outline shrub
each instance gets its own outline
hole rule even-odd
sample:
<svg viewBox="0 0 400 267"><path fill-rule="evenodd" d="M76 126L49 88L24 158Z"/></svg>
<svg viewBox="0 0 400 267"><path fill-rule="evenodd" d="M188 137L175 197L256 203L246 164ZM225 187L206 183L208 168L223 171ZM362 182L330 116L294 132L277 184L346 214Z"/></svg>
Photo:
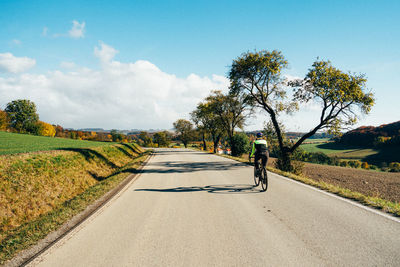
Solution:
<svg viewBox="0 0 400 267"><path fill-rule="evenodd" d="M349 166L348 161L343 161L345 160L341 161L340 162L340 166L343 167L348 167Z"/></svg>
<svg viewBox="0 0 400 267"><path fill-rule="evenodd" d="M298 154L297 159L300 160L313 163L322 164L328 164L335 165L334 163L339 159L337 158L335 159L331 158L322 152L309 152L299 151Z"/></svg>
<svg viewBox="0 0 400 267"><path fill-rule="evenodd" d="M351 160L348 162L350 167L355 168L360 168L361 166L361 162L357 160Z"/></svg>
<svg viewBox="0 0 400 267"><path fill-rule="evenodd" d="M396 162L393 162L389 164L389 168L390 170L388 171L393 172L400 172L400 163Z"/></svg>
<svg viewBox="0 0 400 267"><path fill-rule="evenodd" d="M244 133L236 133L233 137L230 144L232 153L232 156L240 156L245 153L247 153L250 149L250 142L248 136Z"/></svg>
<svg viewBox="0 0 400 267"><path fill-rule="evenodd" d="M361 168L365 169L369 169L370 167L368 163L366 162L362 162L361 167Z"/></svg>
<svg viewBox="0 0 400 267"><path fill-rule="evenodd" d="M379 168L375 165L371 165L368 167L372 170L375 170Z"/></svg>
<svg viewBox="0 0 400 267"><path fill-rule="evenodd" d="M304 166L304 162L308 155L309 154L299 147L290 155L290 172L295 174L297 175L301 175L303 171ZM275 167L279 169L281 169L284 162L282 161L282 157L280 157L280 152L279 148L275 146L276 147L272 147L272 154L276 155L277 159L278 158L275 162Z"/></svg>
<svg viewBox="0 0 400 267"><path fill-rule="evenodd" d="M336 156L332 157L331 156L328 162L329 165L332 165L339 166L340 162L339 158Z"/></svg>

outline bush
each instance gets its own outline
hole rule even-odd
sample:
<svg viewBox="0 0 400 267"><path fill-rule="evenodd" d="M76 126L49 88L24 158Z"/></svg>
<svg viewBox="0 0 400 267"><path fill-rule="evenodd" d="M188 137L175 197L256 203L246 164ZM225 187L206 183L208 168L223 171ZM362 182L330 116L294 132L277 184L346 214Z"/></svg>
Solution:
<svg viewBox="0 0 400 267"><path fill-rule="evenodd" d="M348 167L349 166L348 161L343 161L345 160L341 161L340 162L340 166L343 167Z"/></svg>
<svg viewBox="0 0 400 267"><path fill-rule="evenodd" d="M332 159L328 156L322 152L307 152L301 151L297 154L301 157L298 157L298 160L300 160L313 163L322 164L330 164L332 161Z"/></svg>
<svg viewBox="0 0 400 267"><path fill-rule="evenodd" d="M289 157L290 163L289 170L286 171L293 173L297 175L301 175L303 171L304 166L304 162L307 157L308 153L299 147L291 154L290 155L290 159ZM282 170L286 163L284 161L283 157L281 156L281 152L277 146L273 146L271 150L272 150L272 154L278 159L275 162L275 167L281 170Z"/></svg>
<svg viewBox="0 0 400 267"><path fill-rule="evenodd" d="M362 162L361 167L361 168L365 169L369 169L370 167L368 163L366 162Z"/></svg>
<svg viewBox="0 0 400 267"><path fill-rule="evenodd" d="M329 165L339 166L340 162L339 158L336 156L332 157L331 156L328 162Z"/></svg>
<svg viewBox="0 0 400 267"><path fill-rule="evenodd" d="M389 171L392 172L400 172L400 163L396 162L393 162L389 164Z"/></svg>
<svg viewBox="0 0 400 267"><path fill-rule="evenodd" d="M372 170L375 170L379 168L375 165L371 165L368 167Z"/></svg>
<svg viewBox="0 0 400 267"><path fill-rule="evenodd" d="M236 133L233 137L231 141L231 146L232 156L241 156L241 155L250 151L250 142L248 136L244 133Z"/></svg>
<svg viewBox="0 0 400 267"><path fill-rule="evenodd" d="M360 168L361 166L361 162L357 160L351 160L348 162L350 167L355 168Z"/></svg>

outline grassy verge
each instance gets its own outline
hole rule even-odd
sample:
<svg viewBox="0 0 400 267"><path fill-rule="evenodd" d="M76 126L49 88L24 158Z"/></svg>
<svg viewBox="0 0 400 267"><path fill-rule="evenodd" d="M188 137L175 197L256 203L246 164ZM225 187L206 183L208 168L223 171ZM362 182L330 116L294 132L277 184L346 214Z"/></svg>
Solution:
<svg viewBox="0 0 400 267"><path fill-rule="evenodd" d="M280 170L271 167L267 167L268 170L275 173L309 185L313 186L349 199L355 200L362 204L379 209L383 211L391 214L396 216L400 216L400 204L377 197L372 196L368 196L355 191L334 185L321 181L316 181L308 177L295 175L291 173L284 172ZM224 157L245 163L250 164L248 161L242 158L239 158L226 155L218 155Z"/></svg>
<svg viewBox="0 0 400 267"><path fill-rule="evenodd" d="M91 150L67 151L57 151L35 154L17 155L13 157L6 157L0 158L2 165L0 170L1 194L0 202L1 206L0 211L2 219L0 233L0 264L11 258L19 252L35 244L51 232L58 228L74 216L82 211L89 205L120 183L140 166L148 156L150 151L143 152L138 146L125 144L104 147Z"/></svg>

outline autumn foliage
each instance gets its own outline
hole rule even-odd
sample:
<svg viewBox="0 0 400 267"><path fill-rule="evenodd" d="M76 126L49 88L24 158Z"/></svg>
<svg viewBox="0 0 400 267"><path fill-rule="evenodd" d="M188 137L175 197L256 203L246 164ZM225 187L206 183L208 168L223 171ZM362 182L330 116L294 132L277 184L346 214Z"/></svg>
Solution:
<svg viewBox="0 0 400 267"><path fill-rule="evenodd" d="M338 140L339 143L356 146L370 147L374 146L375 147L386 146L384 145L400 146L400 121L388 124L384 124L377 127L369 126L362 126L346 133Z"/></svg>
<svg viewBox="0 0 400 267"><path fill-rule="evenodd" d="M4 131L5 130L9 127L9 119L8 114L4 111L0 110L0 130Z"/></svg>
<svg viewBox="0 0 400 267"><path fill-rule="evenodd" d="M52 125L48 123L42 121L38 121L39 129L38 134L42 136L54 137L56 133L55 127Z"/></svg>

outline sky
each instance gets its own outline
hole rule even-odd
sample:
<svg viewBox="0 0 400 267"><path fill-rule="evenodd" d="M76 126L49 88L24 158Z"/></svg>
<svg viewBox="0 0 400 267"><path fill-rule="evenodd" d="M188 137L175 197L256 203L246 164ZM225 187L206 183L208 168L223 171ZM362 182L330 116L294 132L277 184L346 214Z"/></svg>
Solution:
<svg viewBox="0 0 400 267"><path fill-rule="evenodd" d="M213 90L228 91L229 81L226 77L233 60L245 52L257 50L280 50L289 62L289 68L284 71L285 76L303 78L316 59L330 60L334 66L345 72L362 73L367 77L367 89L374 93L377 101L369 115L363 116L356 126L367 125L375 126L400 120L400 15L400 1L347 0L325 1L165 1L39 1L0 0L0 109L4 109L9 101L20 99L29 99L35 103L41 120L68 128L143 129L171 129L173 122L180 118L190 119L189 113ZM320 107L316 102L301 107L301 111L291 116L283 115L281 119L287 131L307 131L317 124ZM267 117L260 109L247 123L245 130L262 129Z"/></svg>

